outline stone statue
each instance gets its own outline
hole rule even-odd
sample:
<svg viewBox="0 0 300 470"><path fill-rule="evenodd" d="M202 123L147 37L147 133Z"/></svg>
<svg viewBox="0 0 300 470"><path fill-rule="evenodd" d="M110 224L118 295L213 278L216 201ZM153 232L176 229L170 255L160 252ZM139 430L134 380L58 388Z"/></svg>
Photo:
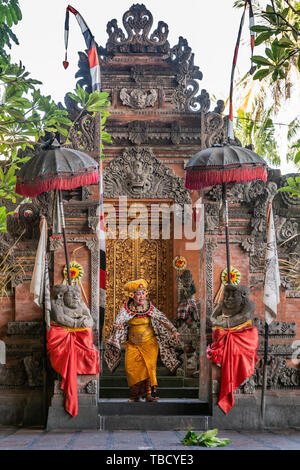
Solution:
<svg viewBox="0 0 300 470"><path fill-rule="evenodd" d="M50 315L51 321L58 323L58 324L72 328L84 328L93 326L93 320L88 308L82 300L80 286L76 285L70 285L72 286L62 284L54 286L53 291L54 300L51 301L51 311Z"/></svg>
<svg viewBox="0 0 300 470"><path fill-rule="evenodd" d="M196 287L191 273L190 270L185 270L180 277L181 285L180 294L179 298L180 302L184 302L185 301L192 297L196 292Z"/></svg>
<svg viewBox="0 0 300 470"><path fill-rule="evenodd" d="M190 270L185 270L181 275L179 279L179 304L177 310L177 324L180 325L183 323L187 323L187 324L192 326L193 322L197 322L199 318L197 305L194 296L196 292L196 287Z"/></svg>
<svg viewBox="0 0 300 470"><path fill-rule="evenodd" d="M249 300L250 290L247 286L237 285L239 286L225 285L224 292L223 301L220 302L211 316L212 327L219 326L225 328L231 328L242 324L245 322L253 319L255 307L255 303Z"/></svg>

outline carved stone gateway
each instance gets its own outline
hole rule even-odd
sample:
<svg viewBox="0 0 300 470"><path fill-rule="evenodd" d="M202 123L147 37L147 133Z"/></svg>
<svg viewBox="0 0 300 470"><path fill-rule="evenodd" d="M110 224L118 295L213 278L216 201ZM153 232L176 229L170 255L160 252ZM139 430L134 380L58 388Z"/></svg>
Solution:
<svg viewBox="0 0 300 470"><path fill-rule="evenodd" d="M149 206L159 204L195 205L201 195L203 210L200 219L206 223L202 250L186 248L188 237L174 238L172 230L170 239L130 238L107 239L107 318L99 318L99 249L96 230L98 222L97 210L99 197L97 184L64 193L67 238L70 249L84 269L83 285L86 296L85 301L94 321L94 345L104 343L122 300L122 284L135 276L149 277L151 300L174 321L179 293L173 261L179 254L185 258L196 287L195 301L199 309L199 323L181 327L186 339L185 363L182 369L183 376L167 377L168 386L161 386L164 396L198 398L206 404L215 400L211 385L220 383L219 370L212 368L206 356L206 347L211 341L212 330L209 318L213 312L215 295L220 288L220 275L225 266L225 237L220 234L220 188L215 187L206 193L190 192L184 188L184 168L190 157L200 150L222 142L226 139L228 117L223 115L225 105L220 99L214 104L208 92L199 86L203 74L194 61L194 54L186 39L180 36L176 45L170 45L168 38L168 25L162 21L154 23L152 13L143 4L134 4L124 12L121 23L114 18L107 23L107 46L98 48L101 68L101 89L108 93L111 104L105 130L112 136L112 144L104 147L104 201L115 209L116 219L120 218L119 196L127 196L128 204ZM52 196L45 193L28 205L21 205L19 217L8 216L8 234L0 234L0 260L24 229L26 233L8 259L15 265L22 262L23 270L13 281L6 296L0 299L0 339L5 345L6 364L0 363L0 424L23 425L43 425L41 400L43 395L43 343L42 312L34 303L29 288L39 236L39 214L47 217L49 233L49 262L51 286L63 282L62 269L65 263L61 237L51 232ZM254 324L258 327L260 336L258 354L263 357L264 311L261 301L266 230L265 217L267 201L272 198L279 253L279 257L296 265L299 261L300 201L276 190L287 183L277 170L270 170L267 183L257 181L228 188L232 265L241 271L241 284L250 286L250 298L256 305ZM268 387L276 390L284 397L288 391L290 399L300 403L299 364L293 362L298 349L293 347L300 339L299 301L300 293L287 275L283 273L278 317L270 329ZM121 397L122 389L117 377L106 376L104 366L100 382L96 376L78 376L79 405L83 410L80 421L69 421L70 428L99 427L98 410L99 389L101 398ZM81 149L97 159L99 154L99 117L82 112L68 94L61 108L66 109L74 125L70 133L70 146ZM55 412L53 426L65 419L59 378L48 369L48 381L54 392L51 403ZM260 393L263 363L259 360L254 374L237 392L246 395L252 393L257 401ZM87 52L79 52L77 81L87 92L92 90ZM275 420L278 427L290 425L281 421L286 414L280 409ZM200 415L190 421L194 429L203 428ZM192 218L193 230L199 214L195 211ZM242 414L247 396L244 401L236 413ZM187 421L178 418L176 429ZM109 426L105 418L100 418L103 426ZM160 426L164 419L163 414L158 421ZM8 210L13 211L16 207L9 205ZM129 216L128 225L134 217Z"/></svg>

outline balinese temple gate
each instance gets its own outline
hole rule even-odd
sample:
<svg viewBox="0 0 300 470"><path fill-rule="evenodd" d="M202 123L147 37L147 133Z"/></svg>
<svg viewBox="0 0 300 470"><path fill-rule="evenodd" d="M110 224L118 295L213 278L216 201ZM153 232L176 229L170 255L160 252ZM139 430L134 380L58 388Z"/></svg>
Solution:
<svg viewBox="0 0 300 470"><path fill-rule="evenodd" d="M94 320L94 343L101 353L101 371L99 375L78 375L78 416L72 419L64 409L59 377L45 360L42 312L34 303L29 288L39 236L40 215L45 215L49 228L48 252L51 286L63 283L65 262L62 237L51 231L52 195L45 193L31 203L22 205L17 216L8 216L8 234L1 234L0 260L15 243L7 259L12 264L22 263L22 270L13 278L8 291L0 300L0 424L43 425L47 410L47 428L152 429L203 429L207 423L215 427L240 428L257 428L259 424L263 363L264 331L264 307L262 303L264 261L266 242L266 210L268 201L272 198L279 257L299 264L299 237L300 207L300 200L276 190L286 184L287 175L281 176L279 170L269 170L267 184L259 181L231 186L228 191L230 227L231 264L238 274L240 284L250 287L250 299L256 303L254 324L259 330L258 359L254 375L235 392L235 405L226 416L217 405L221 373L220 368L209 363L205 351L212 338L212 328L209 318L222 291L222 275L226 265L225 242L220 211L221 190L215 186L202 194L184 188L184 166L197 151L226 141L228 117L223 115L224 105L221 100L212 105L208 92L199 88L202 75L187 40L181 36L174 47L168 43L168 25L161 20L154 27L152 13L143 4L136 4L124 13L121 27L115 19L107 23L108 40L105 47L99 47L102 90L108 92L111 104L106 129L114 142L105 146L104 191L106 234L106 303L105 316L100 315L98 292L99 272L99 248L96 234L98 198L98 185L87 186L63 193L70 258L83 272L81 283L83 298ZM127 403L128 393L123 357L119 367L113 375L103 360L105 345L114 321L125 299L123 289L125 282L140 278L148 280L150 300L178 327L183 341L182 364L173 375L158 361L158 403ZM281 427L297 425L296 407L300 407L300 375L295 342L300 339L299 292L283 275L278 317L270 326L267 425ZM71 134L72 147L97 158L99 141L99 118L84 114L76 122L76 131ZM79 52L78 84L90 91L90 77L87 53ZM64 106L73 122L81 112L66 94ZM189 316L184 308L188 300L196 307L193 316Z"/></svg>

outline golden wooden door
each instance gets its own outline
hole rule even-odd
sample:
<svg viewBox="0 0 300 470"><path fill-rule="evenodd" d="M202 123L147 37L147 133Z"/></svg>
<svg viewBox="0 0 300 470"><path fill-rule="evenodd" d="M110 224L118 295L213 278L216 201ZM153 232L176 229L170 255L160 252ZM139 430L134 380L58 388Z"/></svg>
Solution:
<svg viewBox="0 0 300 470"><path fill-rule="evenodd" d="M172 261L173 257L172 240L168 239L147 239L145 231L142 237L119 239L106 238L106 308L102 338L107 340L116 317L120 310L125 299L123 288L127 281L142 278L148 282L149 297L153 304L166 315L169 319L173 319L173 288ZM142 234L143 230L141 228L140 235Z"/></svg>

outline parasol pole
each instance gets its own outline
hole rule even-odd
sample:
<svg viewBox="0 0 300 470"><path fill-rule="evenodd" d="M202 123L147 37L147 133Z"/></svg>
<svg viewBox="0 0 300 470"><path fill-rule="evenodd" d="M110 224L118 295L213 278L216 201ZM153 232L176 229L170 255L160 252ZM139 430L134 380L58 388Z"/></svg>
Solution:
<svg viewBox="0 0 300 470"><path fill-rule="evenodd" d="M67 242L65 227L64 209L61 189L58 190L59 199L59 203L61 219L62 230L64 245L65 256L67 269L68 283L70 285L72 285L71 278L70 269L69 256Z"/></svg>
<svg viewBox="0 0 300 470"><path fill-rule="evenodd" d="M222 198L224 206L225 218L224 224L225 228L226 244L226 249L227 265L227 269L228 285L232 284L231 283L231 273L230 256L229 235L228 213L228 204L226 195L227 189L227 185L224 181L224 183L222 183Z"/></svg>

